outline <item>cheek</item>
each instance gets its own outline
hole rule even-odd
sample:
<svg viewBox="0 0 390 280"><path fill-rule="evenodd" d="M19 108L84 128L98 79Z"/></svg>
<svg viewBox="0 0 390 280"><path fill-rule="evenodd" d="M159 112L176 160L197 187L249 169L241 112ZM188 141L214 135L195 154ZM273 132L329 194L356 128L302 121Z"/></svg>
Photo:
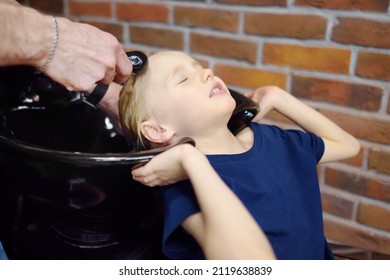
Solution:
<svg viewBox="0 0 390 280"><path fill-rule="evenodd" d="M171 117L170 114L175 106L175 104L167 99L168 98L155 98L151 107L152 107L152 113L155 118L160 121L164 122L168 120Z"/></svg>
<svg viewBox="0 0 390 280"><path fill-rule="evenodd" d="M233 111L234 110L236 106L236 102L232 96L230 96L230 97L226 103L227 103L227 107Z"/></svg>
<svg viewBox="0 0 390 280"><path fill-rule="evenodd" d="M165 99L157 101L155 104L153 113L154 115L160 123L171 126L176 129L183 123L187 123L192 119L197 117L193 114L200 110L197 104L188 105L192 103L179 99Z"/></svg>
<svg viewBox="0 0 390 280"><path fill-rule="evenodd" d="M236 103L233 97L231 96L229 96L226 100L224 104L224 109L229 116L231 115L236 107Z"/></svg>

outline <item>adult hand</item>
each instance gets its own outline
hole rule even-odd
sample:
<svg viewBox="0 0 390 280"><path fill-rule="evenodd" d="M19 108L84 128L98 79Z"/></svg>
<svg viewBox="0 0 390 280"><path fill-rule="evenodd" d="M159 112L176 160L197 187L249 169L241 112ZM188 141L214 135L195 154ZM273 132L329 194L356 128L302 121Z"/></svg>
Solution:
<svg viewBox="0 0 390 280"><path fill-rule="evenodd" d="M91 92L97 83L108 84L113 81L121 83L132 73L132 66L118 40L111 34L90 25L74 22L58 16L57 20L34 9L23 6L12 0L0 0L0 33L2 40L0 47L0 66L21 65L30 65L36 67L43 67L45 74L71 91Z"/></svg>
<svg viewBox="0 0 390 280"><path fill-rule="evenodd" d="M58 46L55 52L52 60L47 66L45 73L53 79L61 84L71 91L91 92L96 83L108 84L113 81L120 83L125 81L132 71L132 66L125 52L116 38L111 34L102 31L95 27L85 24L73 22L63 18L58 18L59 39Z"/></svg>

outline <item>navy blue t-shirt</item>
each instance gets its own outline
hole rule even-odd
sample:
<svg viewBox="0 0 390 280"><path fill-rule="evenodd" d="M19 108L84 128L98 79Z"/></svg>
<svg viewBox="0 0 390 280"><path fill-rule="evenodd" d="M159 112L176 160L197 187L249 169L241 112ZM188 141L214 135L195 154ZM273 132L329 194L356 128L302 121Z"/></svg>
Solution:
<svg viewBox="0 0 390 280"><path fill-rule="evenodd" d="M321 200L317 172L317 164L324 152L324 143L322 139L312 133L308 133L298 130L283 130L275 126L250 123L254 136L254 144L248 151L241 154L229 155L207 155L209 161L220 176L245 205L265 232L273 248L278 259L324 259L333 258L324 235ZM181 228L181 224L187 217L199 211L199 207L190 182L186 180L173 185L161 188L165 205L164 224L163 250L167 257L174 259L200 259L204 258L201 248L193 238Z"/></svg>

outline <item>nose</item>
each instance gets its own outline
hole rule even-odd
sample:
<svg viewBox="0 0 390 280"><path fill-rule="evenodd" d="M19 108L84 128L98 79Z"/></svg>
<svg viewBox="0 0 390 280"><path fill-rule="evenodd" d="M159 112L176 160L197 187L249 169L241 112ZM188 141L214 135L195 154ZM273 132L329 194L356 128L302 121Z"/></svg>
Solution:
<svg viewBox="0 0 390 280"><path fill-rule="evenodd" d="M207 83L210 78L211 80L214 76L214 75L211 69L204 69L202 74L201 77L201 82L203 83Z"/></svg>

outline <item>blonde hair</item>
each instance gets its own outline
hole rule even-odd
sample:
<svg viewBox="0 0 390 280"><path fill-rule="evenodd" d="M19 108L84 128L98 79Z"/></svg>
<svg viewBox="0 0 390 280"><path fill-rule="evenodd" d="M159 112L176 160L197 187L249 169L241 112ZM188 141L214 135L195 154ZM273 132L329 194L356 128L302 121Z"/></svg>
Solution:
<svg viewBox="0 0 390 280"><path fill-rule="evenodd" d="M132 145L134 150L142 150L154 148L156 147L156 143L152 143L142 135L140 128L142 123L150 118L151 112L148 105L147 90L147 86L145 80L145 73L137 74L132 73L121 90L118 105L119 109L119 113L123 134Z"/></svg>

